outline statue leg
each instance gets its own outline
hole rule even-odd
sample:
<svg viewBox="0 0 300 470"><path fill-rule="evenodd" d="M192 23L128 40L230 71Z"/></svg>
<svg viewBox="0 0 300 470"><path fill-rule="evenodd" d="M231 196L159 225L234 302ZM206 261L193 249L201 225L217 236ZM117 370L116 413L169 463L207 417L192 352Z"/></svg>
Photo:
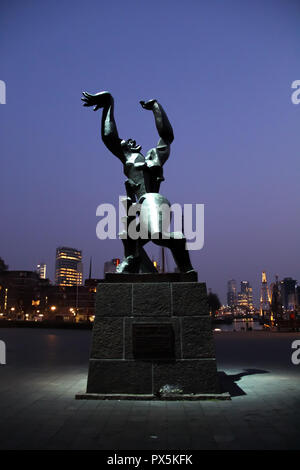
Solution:
<svg viewBox="0 0 300 470"><path fill-rule="evenodd" d="M181 273L182 272L193 272L194 270L190 260L189 252L186 248L186 240L183 234L180 234L183 238L177 238L179 234L178 233L171 232L168 235L171 237L168 239L163 239L163 238L156 240L152 240L155 244L169 248L171 251L175 262Z"/></svg>
<svg viewBox="0 0 300 470"><path fill-rule="evenodd" d="M130 238L128 231L124 230L119 235L122 240L124 248L124 258L117 268L117 273L157 273L157 270L154 266L143 247L149 240L149 239L142 240L140 237L136 240ZM136 217L128 215L129 208L134 204L135 196L131 192L131 187L129 184L125 184L126 187L127 197L122 203L126 203L127 211L125 228L128 228L129 224L133 223L137 223L137 234L139 231L139 225L136 221Z"/></svg>
<svg viewBox="0 0 300 470"><path fill-rule="evenodd" d="M117 268L117 273L156 273L158 272L143 247L145 243L141 243L141 240L132 240L128 238L122 240L124 248L124 258Z"/></svg>
<svg viewBox="0 0 300 470"><path fill-rule="evenodd" d="M169 202L165 197L155 193L149 193L144 196L141 208L140 217L140 224L144 227L144 231L148 231L148 239L152 240L155 244L169 248L180 271L181 272L187 272L194 271L190 259L189 253L186 247L186 239L183 233L179 232L169 232L170 218L171 215L169 210L170 206Z"/></svg>

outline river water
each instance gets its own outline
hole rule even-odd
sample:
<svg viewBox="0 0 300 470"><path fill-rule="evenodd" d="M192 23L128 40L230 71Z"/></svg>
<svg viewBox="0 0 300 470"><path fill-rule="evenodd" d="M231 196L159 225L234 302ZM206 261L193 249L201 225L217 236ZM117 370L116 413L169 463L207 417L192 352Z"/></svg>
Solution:
<svg viewBox="0 0 300 470"><path fill-rule="evenodd" d="M235 319L231 324L229 323L214 323L212 328L216 331L220 330L223 331L233 331L262 330L263 328L261 324L257 321L252 319L245 320L247 319Z"/></svg>

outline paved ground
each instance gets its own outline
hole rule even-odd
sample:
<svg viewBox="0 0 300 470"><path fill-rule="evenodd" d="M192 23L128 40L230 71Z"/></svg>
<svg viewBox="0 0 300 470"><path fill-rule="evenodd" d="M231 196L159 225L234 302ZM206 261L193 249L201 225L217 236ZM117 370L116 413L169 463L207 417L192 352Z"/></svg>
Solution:
<svg viewBox="0 0 300 470"><path fill-rule="evenodd" d="M300 339L300 333L241 332L224 332L215 334L218 366L224 390L231 393L232 401L173 402L139 401L78 401L73 399L76 392L85 390L91 331L22 329L0 329L0 338L7 343L7 365L0 367L0 449L104 449L108 450L175 449L300 449L300 367L291 363L291 344L294 339Z"/></svg>

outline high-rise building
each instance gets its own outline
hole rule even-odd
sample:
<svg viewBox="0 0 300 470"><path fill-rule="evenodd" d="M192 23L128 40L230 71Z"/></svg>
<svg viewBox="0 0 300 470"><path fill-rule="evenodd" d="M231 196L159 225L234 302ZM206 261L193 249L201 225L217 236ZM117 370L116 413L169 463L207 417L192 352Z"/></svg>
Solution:
<svg viewBox="0 0 300 470"><path fill-rule="evenodd" d="M232 279L228 281L227 286L228 286L227 293L227 303L230 307L234 307L237 303L237 292L236 281L233 279Z"/></svg>
<svg viewBox="0 0 300 470"><path fill-rule="evenodd" d="M270 309L271 299L268 286L266 274L265 272L262 272L262 278L260 296L260 315L263 316L270 313Z"/></svg>
<svg viewBox="0 0 300 470"><path fill-rule="evenodd" d="M245 281L241 281L240 285L241 289L239 293L238 294L238 306L244 308L248 310L252 310L254 309L253 302L253 291L249 281Z"/></svg>
<svg viewBox="0 0 300 470"><path fill-rule="evenodd" d="M273 318L274 319L281 319L282 317L282 302L280 289L280 285L278 279L278 275L276 275L275 278L275 282L271 283L270 288L270 299L271 303L270 306Z"/></svg>
<svg viewBox="0 0 300 470"><path fill-rule="evenodd" d="M46 264L44 263L42 263L37 265L37 269L36 270L38 274L41 279L46 279Z"/></svg>
<svg viewBox="0 0 300 470"><path fill-rule="evenodd" d="M296 288L296 299L297 305L299 308L300 304L300 287L299 284Z"/></svg>
<svg viewBox="0 0 300 470"><path fill-rule="evenodd" d="M240 293L241 292L243 294L247 294L249 286L250 285L248 281L241 281L240 285L241 289Z"/></svg>
<svg viewBox="0 0 300 470"><path fill-rule="evenodd" d="M69 286L82 285L82 252L76 249L67 247L58 247L56 251L55 278L55 283L58 285Z"/></svg>
<svg viewBox="0 0 300 470"><path fill-rule="evenodd" d="M296 287L297 281L289 277L288 277L286 278L285 278L281 281L280 286L282 301L283 307L287 310L294 310L297 302L296 301Z"/></svg>

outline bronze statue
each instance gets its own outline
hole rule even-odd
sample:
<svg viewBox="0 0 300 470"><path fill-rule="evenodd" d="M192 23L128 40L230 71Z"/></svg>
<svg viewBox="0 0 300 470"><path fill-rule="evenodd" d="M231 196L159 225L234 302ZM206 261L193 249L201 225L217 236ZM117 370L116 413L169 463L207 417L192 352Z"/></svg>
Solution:
<svg viewBox="0 0 300 470"><path fill-rule="evenodd" d="M124 172L128 179L125 184L127 196L127 209L137 202L140 203L139 224L147 228L148 238L133 239L128 236L122 239L124 246L125 258L118 267L118 273L154 272L156 270L142 247L151 239L156 245L168 247L172 253L180 272L193 272L188 250L186 248L186 240L182 232L166 232L161 208L164 204L170 207L169 201L163 196L159 194L160 185L163 180L163 166L170 155L170 146L174 138L172 127L162 106L154 99L147 101L139 101L142 107L153 112L158 133L160 138L156 147L149 150L144 157L141 152L141 146L132 139L123 140L119 137L114 117L114 101L112 95L107 90L93 95L84 91L83 96L84 106L94 106L94 112L103 107L101 130L102 139L107 148L124 164ZM135 216L128 215L128 221L135 220Z"/></svg>

